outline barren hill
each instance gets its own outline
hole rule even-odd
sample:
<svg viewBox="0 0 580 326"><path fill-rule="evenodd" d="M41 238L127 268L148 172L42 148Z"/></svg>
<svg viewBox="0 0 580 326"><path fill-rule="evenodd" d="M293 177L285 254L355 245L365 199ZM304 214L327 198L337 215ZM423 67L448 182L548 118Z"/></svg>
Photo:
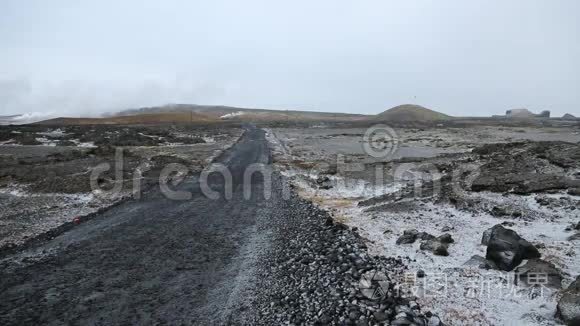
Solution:
<svg viewBox="0 0 580 326"><path fill-rule="evenodd" d="M294 110L277 110L265 109L243 108L224 106L196 105L192 104L170 104L164 106L139 108L122 111L114 115L129 115L149 113L186 112L192 112L201 114L218 119L225 120L248 121L295 121L340 121L363 120L368 116L357 114L321 112Z"/></svg>
<svg viewBox="0 0 580 326"><path fill-rule="evenodd" d="M118 116L103 118L68 118L64 117L41 121L34 124L55 125L80 125L103 124L109 124L113 125L122 124L146 124L169 123L180 123L203 122L207 122L218 121L215 118L195 112L167 112L163 113L153 113L129 115Z"/></svg>
<svg viewBox="0 0 580 326"><path fill-rule="evenodd" d="M431 121L446 120L451 119L451 117L442 113L431 110L426 108L419 105L409 104L404 104L392 108L377 115L377 117L381 120L400 122L401 121Z"/></svg>

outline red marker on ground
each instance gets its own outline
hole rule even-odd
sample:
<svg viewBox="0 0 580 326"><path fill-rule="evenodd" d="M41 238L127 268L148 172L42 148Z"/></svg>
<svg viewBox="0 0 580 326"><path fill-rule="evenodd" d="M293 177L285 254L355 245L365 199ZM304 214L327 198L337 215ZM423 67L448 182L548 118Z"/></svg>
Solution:
<svg viewBox="0 0 580 326"><path fill-rule="evenodd" d="M81 220L80 217L76 217L73 219L73 223L76 224L80 224Z"/></svg>

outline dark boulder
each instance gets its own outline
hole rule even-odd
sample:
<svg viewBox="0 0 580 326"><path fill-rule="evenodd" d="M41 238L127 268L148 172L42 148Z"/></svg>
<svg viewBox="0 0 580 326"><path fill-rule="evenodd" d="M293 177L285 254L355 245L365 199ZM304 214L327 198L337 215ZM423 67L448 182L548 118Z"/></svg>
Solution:
<svg viewBox="0 0 580 326"><path fill-rule="evenodd" d="M411 229L409 230L405 230L403 234L397 239L396 244L410 244L414 243L417 239L419 232L415 229Z"/></svg>
<svg viewBox="0 0 580 326"><path fill-rule="evenodd" d="M578 276L574 282L564 291L562 296L557 305L557 315L564 321L566 325L575 326L580 325L580 276Z"/></svg>
<svg viewBox="0 0 580 326"><path fill-rule="evenodd" d="M436 238L438 241L442 243L447 243L445 244L453 243L455 242L451 235L449 233L445 233Z"/></svg>
<svg viewBox="0 0 580 326"><path fill-rule="evenodd" d="M417 237L418 239L423 240L432 240L436 238L436 237L426 232L420 232Z"/></svg>
<svg viewBox="0 0 580 326"><path fill-rule="evenodd" d="M409 230L405 230L403 234L397 239L396 244L411 244L418 240L421 240L420 249L423 250L427 250L432 252L436 255L445 256L449 256L448 249L448 244L454 242L453 238L447 233L440 236L436 237L426 232L419 232L415 229L411 229Z"/></svg>
<svg viewBox="0 0 580 326"><path fill-rule="evenodd" d="M441 256L447 256L449 255L448 250L448 245L439 241L435 240L425 240L421 242L420 249L423 250L427 250L432 252L433 254Z"/></svg>
<svg viewBox="0 0 580 326"><path fill-rule="evenodd" d="M332 182L328 176L320 176L316 179L316 183L319 189L327 190L333 188L333 186Z"/></svg>
<svg viewBox="0 0 580 326"><path fill-rule="evenodd" d="M580 233L577 233L569 237L568 238L569 241L575 241L580 240Z"/></svg>
<svg viewBox="0 0 580 326"><path fill-rule="evenodd" d="M505 228L499 224L484 232L482 240L483 244L487 243L486 259L493 261L497 265L500 270L511 271L525 259L539 258L541 256L537 248L527 241L519 236L515 231Z"/></svg>
<svg viewBox="0 0 580 326"><path fill-rule="evenodd" d="M497 217L505 216L510 215L505 207L499 206L494 206L490 212L491 215Z"/></svg>
<svg viewBox="0 0 580 326"><path fill-rule="evenodd" d="M409 244L413 243L417 240L434 240L437 238L436 237L426 232L419 232L415 229L411 229L409 230L405 230L403 234L397 239L396 243L399 244Z"/></svg>
<svg viewBox="0 0 580 326"><path fill-rule="evenodd" d="M580 188L572 188L568 190L568 194L571 195L576 196L580 196Z"/></svg>

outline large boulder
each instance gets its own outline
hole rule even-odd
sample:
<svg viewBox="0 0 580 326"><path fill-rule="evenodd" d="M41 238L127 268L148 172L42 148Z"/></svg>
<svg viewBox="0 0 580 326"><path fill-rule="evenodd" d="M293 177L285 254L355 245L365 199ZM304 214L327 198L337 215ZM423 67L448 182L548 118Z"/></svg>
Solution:
<svg viewBox="0 0 580 326"><path fill-rule="evenodd" d="M503 226L498 224L485 232L482 239L483 244L487 243L486 259L494 262L500 270L511 271L521 263L525 259L539 258L541 256L538 250L530 243L521 237L513 230L504 228Z"/></svg>
<svg viewBox="0 0 580 326"><path fill-rule="evenodd" d="M563 295L559 301L557 307L557 314L567 325L572 326L576 326L580 325L580 276L578 276L574 282L564 291Z"/></svg>
<svg viewBox="0 0 580 326"><path fill-rule="evenodd" d="M562 287L561 283L563 278L559 269L557 269L555 265L541 259L531 259L526 262L526 264L515 269L515 273L517 276L515 279L515 283L531 286L532 285L540 285L558 289Z"/></svg>

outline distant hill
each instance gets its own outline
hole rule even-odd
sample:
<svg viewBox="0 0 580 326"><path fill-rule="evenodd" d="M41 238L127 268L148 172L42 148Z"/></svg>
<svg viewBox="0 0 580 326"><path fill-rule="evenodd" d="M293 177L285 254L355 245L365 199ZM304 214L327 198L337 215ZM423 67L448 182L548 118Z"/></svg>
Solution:
<svg viewBox="0 0 580 326"><path fill-rule="evenodd" d="M241 110L246 110L246 109L224 106L197 105L191 104L168 104L168 105L130 109L125 110L115 113L109 114L109 116L127 116L144 114L165 113L175 113L182 112L180 113L190 112L199 113L209 117L218 118L224 115Z"/></svg>
<svg viewBox="0 0 580 326"><path fill-rule="evenodd" d="M178 123L205 122L219 121L218 119L205 115L193 112L167 112L165 113L153 113L117 116L102 118L71 118L63 117L36 122L35 124L50 125L81 125L106 124L113 125L136 124Z"/></svg>
<svg viewBox="0 0 580 326"><path fill-rule="evenodd" d="M112 116L121 115L125 116L145 113L190 112L198 113L221 120L246 121L254 121L258 122L271 121L341 121L364 120L367 116L359 114L337 113L307 111L293 110L273 110L265 109L243 108L224 106L196 105L191 104L171 104L163 106L125 110L115 114Z"/></svg>
<svg viewBox="0 0 580 326"><path fill-rule="evenodd" d="M426 108L419 105L409 104L405 104L394 107L379 114L375 116L381 120L397 122L410 122L414 121L418 122L425 121L432 121L447 120L452 118L452 117L439 112L434 111Z"/></svg>
<svg viewBox="0 0 580 326"><path fill-rule="evenodd" d="M0 116L0 125L4 125L13 123L18 120L21 116L22 115L10 115L6 116Z"/></svg>
<svg viewBox="0 0 580 326"><path fill-rule="evenodd" d="M0 125L8 125L12 124L17 125L31 123L47 119L52 115L44 113L35 112L33 113L29 113L12 115L8 115L0 116Z"/></svg>
<svg viewBox="0 0 580 326"><path fill-rule="evenodd" d="M576 117L574 115L567 113L563 115L562 119L567 120L576 120Z"/></svg>

